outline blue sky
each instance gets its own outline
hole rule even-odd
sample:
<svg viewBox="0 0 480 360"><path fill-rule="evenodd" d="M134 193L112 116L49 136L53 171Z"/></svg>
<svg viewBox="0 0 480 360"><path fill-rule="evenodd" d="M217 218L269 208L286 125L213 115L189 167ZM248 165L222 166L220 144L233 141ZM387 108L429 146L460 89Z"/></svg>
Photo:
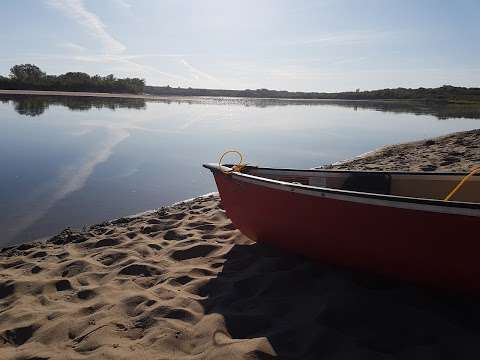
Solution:
<svg viewBox="0 0 480 360"><path fill-rule="evenodd" d="M480 87L480 28L478 24L480 0L451 1L435 0L244 0L238 1L216 0L16 0L0 2L1 34L0 73L6 75L13 64L34 63L50 74L74 71L146 78L148 84L193 87L249 89L262 88L315 91L331 91L393 87L429 87L447 84Z"/></svg>

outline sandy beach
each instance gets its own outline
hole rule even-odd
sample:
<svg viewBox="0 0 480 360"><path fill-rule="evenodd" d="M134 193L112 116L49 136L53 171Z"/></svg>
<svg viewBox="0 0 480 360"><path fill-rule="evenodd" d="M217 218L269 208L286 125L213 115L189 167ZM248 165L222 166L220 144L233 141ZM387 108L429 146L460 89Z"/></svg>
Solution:
<svg viewBox="0 0 480 360"><path fill-rule="evenodd" d="M397 145L391 145L346 161L328 166L332 168L341 169L407 171L444 171L467 172L475 165L480 165L480 129L455 133L435 138Z"/></svg>
<svg viewBox="0 0 480 360"><path fill-rule="evenodd" d="M235 229L223 211L218 195L212 194L168 207L91 226L81 231L67 229L45 242L33 243L2 249L0 255L0 358L21 360L70 359L364 359L471 359L480 357L480 301L475 298L420 288L411 284L322 264L265 245L252 242ZM480 129L422 141L385 147L373 153L334 166L339 168L438 171L444 170L466 171L480 162Z"/></svg>

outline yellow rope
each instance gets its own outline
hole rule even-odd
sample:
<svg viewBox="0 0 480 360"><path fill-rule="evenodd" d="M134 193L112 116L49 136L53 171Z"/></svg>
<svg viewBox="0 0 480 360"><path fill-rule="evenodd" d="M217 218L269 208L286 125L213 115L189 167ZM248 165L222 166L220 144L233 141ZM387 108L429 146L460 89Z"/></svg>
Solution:
<svg viewBox="0 0 480 360"><path fill-rule="evenodd" d="M461 188L468 179L478 172L480 172L480 166L476 167L474 167L470 173L464 177L462 179L449 194L445 197L444 201L449 201L454 194Z"/></svg>
<svg viewBox="0 0 480 360"><path fill-rule="evenodd" d="M243 163L243 156L240 151L234 150L228 150L224 152L220 158L219 163L220 169L223 173L227 174L233 172L240 172L248 165ZM227 171L222 170L222 161L225 156L226 155L231 153L236 153L240 158L239 162L233 166L231 170Z"/></svg>

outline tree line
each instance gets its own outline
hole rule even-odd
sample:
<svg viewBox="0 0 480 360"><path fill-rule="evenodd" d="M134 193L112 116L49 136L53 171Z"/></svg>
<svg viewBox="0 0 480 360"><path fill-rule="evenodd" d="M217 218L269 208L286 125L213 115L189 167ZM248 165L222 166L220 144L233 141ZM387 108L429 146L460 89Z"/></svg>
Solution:
<svg viewBox="0 0 480 360"><path fill-rule="evenodd" d="M355 90L357 91L332 93L320 92L295 92L278 90L262 89L250 90L252 89L240 90L207 89L193 88L178 88L167 86L145 86L145 91L147 94L163 96L197 96L230 97L269 98L300 99L319 99L342 100L419 100L441 102L480 102L480 88L453 87L453 86L446 85L436 88L424 88L422 87L414 89L408 88L397 88L365 91Z"/></svg>
<svg viewBox="0 0 480 360"><path fill-rule="evenodd" d="M332 93L322 92L295 92L283 90L258 89L234 90L221 89L185 88L166 86L145 86L145 79L133 78L116 78L112 75L104 76L96 75L92 76L82 72L70 72L60 75L48 75L37 66L32 64L23 64L13 66L8 77L0 76L0 89L23 90L77 91L118 93L147 94L161 96L195 96L228 97L261 98L298 99L362 100L416 100L440 102L467 103L480 103L480 88L457 87L446 85L435 88L391 88L376 90L362 91L358 89L354 91Z"/></svg>
<svg viewBox="0 0 480 360"><path fill-rule="evenodd" d="M69 72L59 75L49 75L42 71L38 66L31 64L22 64L11 67L9 76L5 77L0 75L0 89L11 90L38 90L61 91L107 92L118 93L127 93L140 94L144 92L145 80L137 78L116 78L112 75L103 76L97 75L90 76L89 74L81 72Z"/></svg>

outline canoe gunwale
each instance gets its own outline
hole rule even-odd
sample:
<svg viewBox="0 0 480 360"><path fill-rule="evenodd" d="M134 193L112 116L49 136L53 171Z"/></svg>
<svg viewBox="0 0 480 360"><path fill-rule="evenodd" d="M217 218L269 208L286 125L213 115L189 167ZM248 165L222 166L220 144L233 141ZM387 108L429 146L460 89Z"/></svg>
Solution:
<svg viewBox="0 0 480 360"><path fill-rule="evenodd" d="M335 199L348 202L352 202L422 211L480 217L480 203L438 200L436 199L420 198L392 195L361 192L292 183L238 172L232 172L227 175L224 173L232 169L223 165L213 164L204 164L203 166L213 172L220 173L225 176L230 176L235 180L267 187L311 196ZM261 170L265 170L310 173L320 172L331 173L370 173L416 175L426 175L425 172L402 172L380 171L359 171L320 169L310 169L306 170L296 169L281 169L258 167L249 167ZM450 175L460 176L465 175L468 173L434 172L427 175Z"/></svg>

